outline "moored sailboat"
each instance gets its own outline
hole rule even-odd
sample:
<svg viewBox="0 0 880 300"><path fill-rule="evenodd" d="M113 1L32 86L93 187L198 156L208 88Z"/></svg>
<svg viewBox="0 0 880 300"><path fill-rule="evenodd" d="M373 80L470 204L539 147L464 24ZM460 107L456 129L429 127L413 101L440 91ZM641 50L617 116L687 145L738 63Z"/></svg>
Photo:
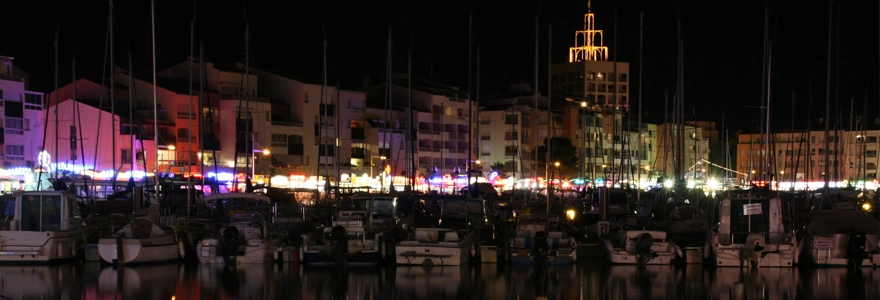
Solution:
<svg viewBox="0 0 880 300"><path fill-rule="evenodd" d="M98 241L97 249L103 261L110 263L149 263L173 261L180 259L184 254L183 242L178 240L172 228L161 228L148 218L144 217L137 217L118 231L114 237L103 238Z"/></svg>

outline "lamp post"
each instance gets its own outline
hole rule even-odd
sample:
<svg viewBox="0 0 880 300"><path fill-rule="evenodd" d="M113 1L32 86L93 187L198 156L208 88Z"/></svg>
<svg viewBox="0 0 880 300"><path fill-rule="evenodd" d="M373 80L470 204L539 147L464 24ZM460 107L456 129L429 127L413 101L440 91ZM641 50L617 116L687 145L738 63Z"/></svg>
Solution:
<svg viewBox="0 0 880 300"><path fill-rule="evenodd" d="M270 172L271 168L271 160L270 153L269 149L264 149L262 152L266 159L266 162L265 185L271 187L271 176Z"/></svg>

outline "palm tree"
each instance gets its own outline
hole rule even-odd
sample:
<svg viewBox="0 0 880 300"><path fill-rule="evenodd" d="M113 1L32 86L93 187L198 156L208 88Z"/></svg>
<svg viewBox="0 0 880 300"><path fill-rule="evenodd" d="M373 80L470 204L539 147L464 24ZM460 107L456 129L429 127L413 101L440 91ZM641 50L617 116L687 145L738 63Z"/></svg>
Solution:
<svg viewBox="0 0 880 300"><path fill-rule="evenodd" d="M505 166L503 162L498 161L493 163L492 164L490 167L492 172L496 172L499 176L505 177L504 174L505 176L504 172Z"/></svg>

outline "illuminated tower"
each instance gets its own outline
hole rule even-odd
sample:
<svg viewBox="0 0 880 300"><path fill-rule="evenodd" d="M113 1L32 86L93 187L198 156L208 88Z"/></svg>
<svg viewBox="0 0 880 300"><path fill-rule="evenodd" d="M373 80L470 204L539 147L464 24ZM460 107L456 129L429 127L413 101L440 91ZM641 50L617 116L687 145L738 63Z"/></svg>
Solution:
<svg viewBox="0 0 880 300"><path fill-rule="evenodd" d="M575 47L570 47L569 56L569 62L575 62L583 60L590 61L606 61L608 57L608 49L603 44L604 36L602 30L596 30L594 22L595 15L588 10L588 12L584 17L584 30L577 30L575 34ZM599 39L597 44L596 42L597 34Z"/></svg>

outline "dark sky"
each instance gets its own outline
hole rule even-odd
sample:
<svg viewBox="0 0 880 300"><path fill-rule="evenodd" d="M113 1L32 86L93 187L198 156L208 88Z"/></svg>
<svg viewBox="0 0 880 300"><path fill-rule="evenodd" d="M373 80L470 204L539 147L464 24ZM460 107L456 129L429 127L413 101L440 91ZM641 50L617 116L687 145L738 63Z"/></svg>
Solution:
<svg viewBox="0 0 880 300"><path fill-rule="evenodd" d="M393 27L394 71L406 72L406 53L412 44L414 74L468 89L468 14L473 9L473 45L480 48L480 93L487 93L517 82L534 83L536 1L315 1L313 5L304 1L198 1L195 30L196 39L203 41L207 60L218 62L243 61L245 20L250 20L251 65L268 70L284 70L308 82L319 83L322 73L322 31L327 32L328 80L350 90L358 87L365 73L382 79L385 69L389 23ZM678 44L675 24L680 16L684 60L685 110L688 118L720 120L723 112L728 130L757 131L760 110L753 108L761 104L764 18L763 1L629 1L594 0L591 7L612 56L631 63L631 100L635 109L638 100L639 12L644 10L644 78L642 99L645 114L663 116L665 96L675 91ZM100 79L107 32L108 1L81 0L8 2L7 21L0 29L0 55L13 56L18 66L31 75L31 89L46 92L54 89L54 28L60 28L60 84L70 83L72 57L77 54L77 75ZM828 26L828 1L769 1L770 11L770 33L773 43L771 93L774 128L789 128L792 118L792 90L796 93L795 121L802 124L812 84L812 120L824 115ZM878 117L880 14L877 1L839 0L839 44L832 53L840 55L839 71L831 77L840 84L832 95L833 119L836 114L848 118L851 98L855 98L855 112L861 113L868 92L868 121ZM150 0L116 0L114 36L116 64L125 66L131 52L135 73L145 78L151 75ZM540 1L540 90L546 90L548 24L552 23L552 62L567 62L569 48L574 44L574 31L582 28L587 1ZM157 57L159 70L184 60L190 51L189 25L193 18L193 1L156 0ZM471 67L476 70L476 50Z"/></svg>

